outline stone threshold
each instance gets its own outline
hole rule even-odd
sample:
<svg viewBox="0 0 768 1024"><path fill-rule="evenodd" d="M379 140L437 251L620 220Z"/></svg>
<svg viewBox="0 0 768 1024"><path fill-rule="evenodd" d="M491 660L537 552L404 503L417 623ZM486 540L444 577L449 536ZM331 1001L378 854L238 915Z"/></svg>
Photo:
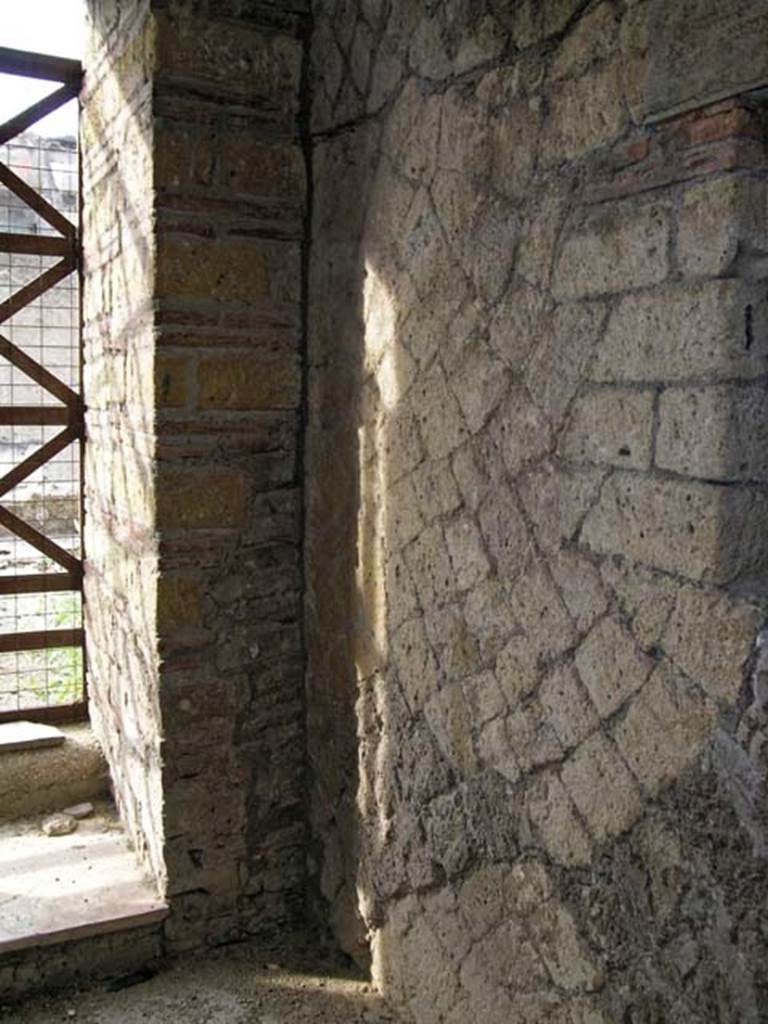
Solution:
<svg viewBox="0 0 768 1024"><path fill-rule="evenodd" d="M40 817L0 825L0 963L2 955L160 923L169 911L139 866L111 805L102 800L96 807L94 815L79 822L77 830L67 835L49 836L42 831Z"/></svg>

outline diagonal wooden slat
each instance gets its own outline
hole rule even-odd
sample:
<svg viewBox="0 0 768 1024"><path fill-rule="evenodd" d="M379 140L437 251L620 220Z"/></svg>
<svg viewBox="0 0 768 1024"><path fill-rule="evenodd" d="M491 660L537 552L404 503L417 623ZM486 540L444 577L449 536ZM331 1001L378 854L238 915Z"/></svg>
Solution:
<svg viewBox="0 0 768 1024"><path fill-rule="evenodd" d="M70 84L66 84L32 105L25 110L0 125L0 144L3 144L23 132L28 128L72 99L77 95L78 88Z"/></svg>
<svg viewBox="0 0 768 1024"><path fill-rule="evenodd" d="M81 398L65 384L7 339L4 335L0 334L0 356L5 358L34 381L69 407L79 409L81 405Z"/></svg>
<svg viewBox="0 0 768 1024"><path fill-rule="evenodd" d="M0 497L6 494L48 461L81 436L81 431L75 426L68 426L65 430L56 435L25 459L20 462L0 478Z"/></svg>
<svg viewBox="0 0 768 1024"><path fill-rule="evenodd" d="M0 182L11 191L52 227L66 237L74 239L76 235L76 226L70 221L21 178L14 173L6 164L0 162Z"/></svg>
<svg viewBox="0 0 768 1024"><path fill-rule="evenodd" d="M40 80L78 84L82 77L82 66L77 60L4 47L0 47L0 73L12 74Z"/></svg>
<svg viewBox="0 0 768 1024"><path fill-rule="evenodd" d="M75 270L76 266L74 259L67 258L62 260L20 289L0 304L0 324L18 312Z"/></svg>
<svg viewBox="0 0 768 1024"><path fill-rule="evenodd" d="M70 572L81 572L81 565L77 558L31 526L4 506L0 504L0 524L13 533Z"/></svg>
<svg viewBox="0 0 768 1024"><path fill-rule="evenodd" d="M4 232L0 232L0 253L15 253L45 256L76 256L76 240L72 238L63 238L45 235L34 235Z"/></svg>

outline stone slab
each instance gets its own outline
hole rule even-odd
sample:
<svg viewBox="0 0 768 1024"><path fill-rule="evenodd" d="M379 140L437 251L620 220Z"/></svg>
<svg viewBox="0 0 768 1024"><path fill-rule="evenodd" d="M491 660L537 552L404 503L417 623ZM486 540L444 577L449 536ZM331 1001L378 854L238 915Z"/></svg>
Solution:
<svg viewBox="0 0 768 1024"><path fill-rule="evenodd" d="M65 742L65 735L57 728L52 726L24 721L0 724L0 753L6 752L61 745Z"/></svg>

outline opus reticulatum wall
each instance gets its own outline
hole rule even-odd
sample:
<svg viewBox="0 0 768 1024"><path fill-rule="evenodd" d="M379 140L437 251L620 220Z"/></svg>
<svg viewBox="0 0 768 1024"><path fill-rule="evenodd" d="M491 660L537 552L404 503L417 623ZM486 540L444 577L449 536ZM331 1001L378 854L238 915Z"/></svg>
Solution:
<svg viewBox="0 0 768 1024"><path fill-rule="evenodd" d="M309 398L306 537L311 867L318 911L394 1000L417 1022L764 1021L768 999L766 949L765 685L760 664L768 473L765 123L759 95L748 90L765 71L766 12L757 4L579 2L386 3L317 1L312 51L313 229L308 310Z"/></svg>

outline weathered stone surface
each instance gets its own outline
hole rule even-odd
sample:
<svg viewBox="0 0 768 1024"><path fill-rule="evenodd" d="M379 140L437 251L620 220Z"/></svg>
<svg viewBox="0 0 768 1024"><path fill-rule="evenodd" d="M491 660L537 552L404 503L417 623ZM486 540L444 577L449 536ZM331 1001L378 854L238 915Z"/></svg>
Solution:
<svg viewBox="0 0 768 1024"><path fill-rule="evenodd" d="M622 133L627 124L627 116L620 87L619 63L575 80L569 79L552 97L550 115L545 123L541 148L541 161L548 166L581 157L592 149L607 144Z"/></svg>
<svg viewBox="0 0 768 1024"><path fill-rule="evenodd" d="M509 744L515 757L515 761L524 773L562 760L564 752L553 724L547 720L541 721L541 711L536 705L532 705L514 710L507 719L506 730Z"/></svg>
<svg viewBox="0 0 768 1024"><path fill-rule="evenodd" d="M641 813L641 803L640 792L634 779L619 755L615 745L601 734L596 734L577 749L562 768L562 780L576 807L585 820L593 836L599 841L624 831L630 827Z"/></svg>
<svg viewBox="0 0 768 1024"><path fill-rule="evenodd" d="M428 643L422 619L417 617L403 624L393 636L393 652L398 662L400 683L405 698L414 710L422 708L438 687L438 668L433 652Z"/></svg>
<svg viewBox="0 0 768 1024"><path fill-rule="evenodd" d="M728 490L698 481L687 482L622 474L613 477L603 487L599 502L587 515L580 537L592 550L608 555L622 554L647 565L695 579L727 582L746 572L755 572L766 560L764 541L755 527L761 520L764 501L758 492ZM664 531L646 530L649 521L664 522Z"/></svg>
<svg viewBox="0 0 768 1024"><path fill-rule="evenodd" d="M537 542L545 552L557 553L563 544L574 540L584 519L600 493L606 474L598 468L566 467L553 462L543 462L520 480L520 494L527 513L533 523Z"/></svg>
<svg viewBox="0 0 768 1024"><path fill-rule="evenodd" d="M621 612L628 622L633 635L643 649L648 649L659 643L675 603L678 587L676 581L661 573L654 572L637 564L628 563L618 560L605 560L601 567L602 578L614 594Z"/></svg>
<svg viewBox="0 0 768 1024"><path fill-rule="evenodd" d="M254 409L294 409L299 402L300 379L297 353L278 352L254 354L240 353L204 358L198 364L199 386L199 405L201 409L249 410Z"/></svg>
<svg viewBox="0 0 768 1024"><path fill-rule="evenodd" d="M545 563L537 562L530 565L517 579L510 598L512 611L528 638L529 645L541 660L549 658L571 646L575 637L572 624L563 600Z"/></svg>
<svg viewBox="0 0 768 1024"><path fill-rule="evenodd" d="M303 862L301 650L297 446L300 401L301 241L306 184L304 156L297 125L306 5L298 3L283 11L229 4L218 10L130 2L92 6L88 88L83 105L84 320L89 444L85 475L89 561L86 574L91 716L110 764L116 797L132 841L171 906L165 934L167 949L191 949L257 932L281 932L300 916Z"/></svg>
<svg viewBox="0 0 768 1024"><path fill-rule="evenodd" d="M681 270L689 277L727 275L737 268L737 260L765 250L766 234L765 219L766 191L763 183L735 177L721 177L711 181L705 181L686 190L678 220L677 257Z"/></svg>
<svg viewBox="0 0 768 1024"><path fill-rule="evenodd" d="M589 559L574 551L566 549L549 558L549 566L554 581L559 590L565 605L573 621L577 633L584 633L607 609L608 595L596 567Z"/></svg>
<svg viewBox="0 0 768 1024"><path fill-rule="evenodd" d="M738 388L724 385L701 388L670 388L660 395L656 462L660 467L693 477L727 481L746 480L765 482L768 477L768 426L765 410L766 388L762 383Z"/></svg>
<svg viewBox="0 0 768 1024"><path fill-rule="evenodd" d="M588 833L576 814L574 803L557 774L550 772L537 774L526 793L525 808L534 836L538 838L554 861L567 866L588 865L592 858L592 844Z"/></svg>
<svg viewBox="0 0 768 1024"><path fill-rule="evenodd" d="M607 717L618 709L624 701L642 686L652 667L652 662L638 651L633 638L615 619L608 617L594 627L576 654L575 665L601 717Z"/></svg>
<svg viewBox="0 0 768 1024"><path fill-rule="evenodd" d="M735 602L716 590L685 586L679 591L675 605L662 636L662 642L673 661L688 677L696 682L714 701L734 701L744 681L745 664L752 652L760 626L761 616L759 609L751 603Z"/></svg>
<svg viewBox="0 0 768 1024"><path fill-rule="evenodd" d="M90 817L94 811L94 807L92 803L88 802L83 802L63 809L62 814L71 816L78 820Z"/></svg>
<svg viewBox="0 0 768 1024"><path fill-rule="evenodd" d="M267 110L290 124L289 116L297 109L301 54L298 42L282 34L274 35L264 32L258 24L236 23L193 15L181 9L160 12L155 18L158 71L165 79L174 76L183 79L192 79L232 101L254 95L254 81L259 83L257 95Z"/></svg>
<svg viewBox="0 0 768 1024"><path fill-rule="evenodd" d="M309 747L313 841L309 884L348 952L364 961L368 933L380 984L420 1024L523 1021L592 1024L649 1018L699 1024L738 973L750 993L763 967L758 925L746 925L747 900L715 880L736 873L751 893L758 874L761 725L746 694L758 614L728 590L761 574L766 559L759 395L766 360L761 119L746 97L653 127L642 125L655 55L648 0L624 4L563 0L417 5L395 0L371 16L369 3L317 0L310 46L314 172L308 303L307 570ZM726 804L733 835L716 850L703 831ZM734 907L746 938L711 930L723 907ZM755 1010L731 1001L721 1015L758 1024Z"/></svg>
<svg viewBox="0 0 768 1024"><path fill-rule="evenodd" d="M559 452L565 459L610 464L625 468L645 469L651 468L654 395L650 390L645 392L611 389L589 392L578 397L571 407L570 416L559 445Z"/></svg>
<svg viewBox="0 0 768 1024"><path fill-rule="evenodd" d="M705 377L711 379L742 377L748 379L761 375L766 348L766 300L759 288L742 281L729 279L704 283L671 290L662 297L655 294L626 296L618 305L609 320L604 338L592 367L592 379L606 382L629 381L674 381ZM752 333L752 342L748 337L748 322Z"/></svg>
<svg viewBox="0 0 768 1024"><path fill-rule="evenodd" d="M446 528L446 539L457 588L461 590L467 590L484 580L490 572L490 564L484 548L480 532L473 519L468 518L456 520Z"/></svg>
<svg viewBox="0 0 768 1024"><path fill-rule="evenodd" d="M768 42L768 17L761 0L742 0L724 7L715 0L685 0L671 8L661 0L651 0L643 14L648 20L649 34L655 45L648 53L649 65L646 81L646 114L660 117L694 106L698 106L766 84L768 79L764 58L765 47Z"/></svg>
<svg viewBox="0 0 768 1024"><path fill-rule="evenodd" d="M457 510L461 504L459 489L448 461L436 463L426 461L413 472L412 481L415 495L421 515L428 521L437 516L451 513Z"/></svg>
<svg viewBox="0 0 768 1024"><path fill-rule="evenodd" d="M566 908L551 901L541 912L532 916L532 936L538 948L542 950L542 957L554 982L561 988L571 992L593 991L601 987L604 981L604 973L585 947L584 942L580 938L573 918Z"/></svg>
<svg viewBox="0 0 768 1024"><path fill-rule="evenodd" d="M515 580L526 567L530 550L530 535L524 519L518 510L515 500L508 486L502 485L491 493L479 511L479 524L490 556L500 577L507 581Z"/></svg>
<svg viewBox="0 0 768 1024"><path fill-rule="evenodd" d="M531 398L527 389L522 387L513 387L510 391L508 399L501 408L490 429L490 435L501 454L504 465L511 476L516 476L530 461L536 461L549 451L551 446L551 432L547 422Z"/></svg>
<svg viewBox="0 0 768 1024"><path fill-rule="evenodd" d="M158 402L179 403L187 399L186 382L178 377L179 363L155 366L152 306L155 267L154 250L151 85L155 67L154 30L147 6L133 2L113 11L114 20L104 38L94 31L88 63L92 73L82 117L82 236L84 253L90 253L83 279L83 327L85 363L92 368L85 380L88 432L93 441L84 454L84 483L86 499L85 540L90 555L84 585L89 652L89 708L91 720L110 768L118 805L135 850L162 890L165 885L161 735L155 595L158 560L154 528L154 509L152 443L156 381ZM116 174L117 152L123 156L121 172Z"/></svg>
<svg viewBox="0 0 768 1024"><path fill-rule="evenodd" d="M415 587L423 608L430 608L444 603L453 596L455 589L455 580L448 550L440 525L434 525L424 530L408 549L406 553L406 562L414 580Z"/></svg>
<svg viewBox="0 0 768 1024"><path fill-rule="evenodd" d="M273 302L277 305L299 301L299 247L257 239L202 240L188 237L161 236L158 245L158 264L157 295L179 299L206 299L253 304ZM216 277L211 281L210 268L214 264L217 268Z"/></svg>
<svg viewBox="0 0 768 1024"><path fill-rule="evenodd" d="M448 391L445 374L437 361L426 376L418 398L418 418L420 422L423 441L430 456L434 459L439 459L450 453L465 439L467 433L457 402Z"/></svg>
<svg viewBox="0 0 768 1024"><path fill-rule="evenodd" d="M557 299L575 299L653 285L666 280L668 269L669 212L663 205L649 204L636 208L623 204L617 204L589 216L584 223L572 228L563 244L555 270L553 292Z"/></svg>
<svg viewBox="0 0 768 1024"><path fill-rule="evenodd" d="M558 306L544 330L544 337L527 365L526 378L532 398L543 415L555 428L559 426L574 396L579 389L585 369L589 363L605 317L605 306L598 302L571 303Z"/></svg>
<svg viewBox="0 0 768 1024"><path fill-rule="evenodd" d="M662 665L654 671L647 684L630 705L626 715L616 727L614 737L624 759L640 782L653 792L666 783L674 782L699 753L715 722L715 707L686 678L670 670L669 666Z"/></svg>
<svg viewBox="0 0 768 1024"><path fill-rule="evenodd" d="M445 687L430 698L425 710L426 719L445 758L462 774L470 775L476 766L476 758L471 737L470 712L461 687L454 684Z"/></svg>
<svg viewBox="0 0 768 1024"><path fill-rule="evenodd" d="M551 725L563 749L567 750L577 745L597 727L599 719L595 709L583 684L571 666L557 668L543 680L538 692L541 718ZM602 713L602 709L595 700L598 712Z"/></svg>
<svg viewBox="0 0 768 1024"><path fill-rule="evenodd" d="M158 514L167 529L214 527L232 527L244 525L248 512L247 480L243 474L235 470L187 469L164 473L158 491Z"/></svg>
<svg viewBox="0 0 768 1024"><path fill-rule="evenodd" d="M13 721L0 724L0 753L7 753L60 746L66 742L66 736L58 727L26 721Z"/></svg>
<svg viewBox="0 0 768 1024"><path fill-rule="evenodd" d="M60 836L69 834L75 831L78 827L78 821L76 816L64 812L51 815L43 820L41 827L47 836Z"/></svg>
<svg viewBox="0 0 768 1024"><path fill-rule="evenodd" d="M508 389L508 383L505 364L497 358L486 343L479 341L468 347L455 368L456 377L461 380L461 387L457 388L456 395L469 430L474 434L484 425Z"/></svg>
<svg viewBox="0 0 768 1024"><path fill-rule="evenodd" d="M157 356L155 363L155 389L158 405L172 407L182 407L186 405L190 396L190 381L193 369L189 359L184 356L169 356L164 354Z"/></svg>

